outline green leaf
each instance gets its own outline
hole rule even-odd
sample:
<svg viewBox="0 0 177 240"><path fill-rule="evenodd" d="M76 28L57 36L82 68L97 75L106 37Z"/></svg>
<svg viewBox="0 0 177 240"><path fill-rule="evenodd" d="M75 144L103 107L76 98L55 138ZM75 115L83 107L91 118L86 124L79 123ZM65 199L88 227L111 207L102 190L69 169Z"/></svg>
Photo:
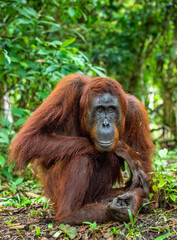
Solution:
<svg viewBox="0 0 177 240"><path fill-rule="evenodd" d="M98 67L91 67L93 66L90 67L93 71L94 72L99 76L103 77L107 77L106 76L103 72L102 73Z"/></svg>
<svg viewBox="0 0 177 240"><path fill-rule="evenodd" d="M27 66L29 65L25 62L20 62L20 65L24 67L25 68L29 67Z"/></svg>
<svg viewBox="0 0 177 240"><path fill-rule="evenodd" d="M150 201L154 195L155 194L151 193L150 192L149 196ZM144 207L144 204L143 205Z"/></svg>
<svg viewBox="0 0 177 240"><path fill-rule="evenodd" d="M5 57L10 65L11 62L11 59L8 55L8 53L4 48L4 53Z"/></svg>
<svg viewBox="0 0 177 240"><path fill-rule="evenodd" d="M22 183L24 179L25 178L21 177L17 179L16 179L14 183L16 185L18 185Z"/></svg>
<svg viewBox="0 0 177 240"><path fill-rule="evenodd" d="M50 72L52 72L58 68L58 65L52 65L48 67L47 67L45 71L46 75L47 74Z"/></svg>
<svg viewBox="0 0 177 240"><path fill-rule="evenodd" d="M61 28L62 27L58 24L53 24L50 30L51 32L60 30Z"/></svg>
<svg viewBox="0 0 177 240"><path fill-rule="evenodd" d="M24 118L19 118L21 119L17 120L18 121L13 124L16 126L20 126L25 123L28 117L22 117Z"/></svg>
<svg viewBox="0 0 177 240"><path fill-rule="evenodd" d="M53 223L49 223L48 226L49 229L53 228Z"/></svg>
<svg viewBox="0 0 177 240"><path fill-rule="evenodd" d="M74 239L76 235L77 231L77 229L76 228L69 225L60 224L59 228L72 239Z"/></svg>
<svg viewBox="0 0 177 240"><path fill-rule="evenodd" d="M63 43L61 41L55 40L51 42L48 42L48 46L59 46Z"/></svg>
<svg viewBox="0 0 177 240"><path fill-rule="evenodd" d="M82 223L87 224L89 225L93 223L89 222L86 221Z"/></svg>
<svg viewBox="0 0 177 240"><path fill-rule="evenodd" d="M20 24L18 25L22 24L26 25L30 24L34 25L33 21L26 19L20 18L18 19L17 20L17 24Z"/></svg>
<svg viewBox="0 0 177 240"><path fill-rule="evenodd" d="M6 162L5 158L1 155L0 156L0 165L2 169L5 165L6 163Z"/></svg>
<svg viewBox="0 0 177 240"><path fill-rule="evenodd" d="M177 194L170 194L169 196L173 202L175 202L177 198Z"/></svg>
<svg viewBox="0 0 177 240"><path fill-rule="evenodd" d="M58 238L62 232L63 231L57 231L53 236L54 238Z"/></svg>
<svg viewBox="0 0 177 240"><path fill-rule="evenodd" d="M87 42L84 36L78 31L74 29L73 32L77 34L83 41L84 43L88 43Z"/></svg>
<svg viewBox="0 0 177 240"><path fill-rule="evenodd" d="M19 61L17 58L13 57L11 57L11 61L15 63L18 63Z"/></svg>
<svg viewBox="0 0 177 240"><path fill-rule="evenodd" d="M133 227L134 223L133 216L130 210L131 209L128 209L128 213L129 215L130 221Z"/></svg>
<svg viewBox="0 0 177 240"><path fill-rule="evenodd" d="M129 226L125 221L124 224L128 230L129 231L130 231L130 227Z"/></svg>
<svg viewBox="0 0 177 240"><path fill-rule="evenodd" d="M39 50L38 53L38 54L43 55L47 55L51 53L51 51L49 50L47 50L43 48Z"/></svg>
<svg viewBox="0 0 177 240"><path fill-rule="evenodd" d="M160 188L162 188L166 183L165 179L164 181L159 183L158 186Z"/></svg>
<svg viewBox="0 0 177 240"><path fill-rule="evenodd" d="M29 114L29 110L21 108L12 108L12 113L16 116L20 117L25 116Z"/></svg>
<svg viewBox="0 0 177 240"><path fill-rule="evenodd" d="M5 176L11 180L12 180L12 174L6 170L6 167L5 169L1 171L1 174L5 175Z"/></svg>
<svg viewBox="0 0 177 240"><path fill-rule="evenodd" d="M35 226L36 230L36 236L39 236L40 234L40 228L37 226Z"/></svg>
<svg viewBox="0 0 177 240"><path fill-rule="evenodd" d="M63 48L73 43L74 41L75 43L76 38L70 38L72 39L68 39L63 42L61 46L61 48Z"/></svg>
<svg viewBox="0 0 177 240"><path fill-rule="evenodd" d="M30 19L35 18L37 18L37 14L35 10L29 7L28 8L26 7L21 8L17 7L16 6L16 10L22 15Z"/></svg>
<svg viewBox="0 0 177 240"><path fill-rule="evenodd" d="M163 149L161 149L158 153L161 158L167 157L166 156L168 152L169 151L165 148Z"/></svg>
<svg viewBox="0 0 177 240"><path fill-rule="evenodd" d="M162 240L173 235L175 233L168 233L163 235L162 235L154 239L155 240Z"/></svg>
<svg viewBox="0 0 177 240"><path fill-rule="evenodd" d="M73 8L69 8L68 10L68 14L72 17L75 16L75 12Z"/></svg>
<svg viewBox="0 0 177 240"><path fill-rule="evenodd" d="M18 74L19 72L20 76L24 78L26 74L26 69L25 71L24 67L20 66L18 69Z"/></svg>
<svg viewBox="0 0 177 240"><path fill-rule="evenodd" d="M4 52L1 52L0 57L0 64L2 64L5 58Z"/></svg>
<svg viewBox="0 0 177 240"><path fill-rule="evenodd" d="M156 185L153 185L152 188L154 192L158 192L158 189Z"/></svg>
<svg viewBox="0 0 177 240"><path fill-rule="evenodd" d="M95 220L90 226L91 229L96 229L97 228L97 224Z"/></svg>
<svg viewBox="0 0 177 240"><path fill-rule="evenodd" d="M171 164L170 169L175 170L173 169L177 168L177 163L176 163L172 165Z"/></svg>
<svg viewBox="0 0 177 240"><path fill-rule="evenodd" d="M55 21L55 18L51 16L45 16L44 20L45 19L51 21Z"/></svg>
<svg viewBox="0 0 177 240"><path fill-rule="evenodd" d="M38 95L44 100L47 98L48 94L49 93L40 92L35 93Z"/></svg>
<svg viewBox="0 0 177 240"><path fill-rule="evenodd" d="M4 143L9 144L9 141L8 134L1 132L0 135L0 143Z"/></svg>
<svg viewBox="0 0 177 240"><path fill-rule="evenodd" d="M175 44L176 45L172 47L171 54L173 60L176 60L177 56L177 45Z"/></svg>

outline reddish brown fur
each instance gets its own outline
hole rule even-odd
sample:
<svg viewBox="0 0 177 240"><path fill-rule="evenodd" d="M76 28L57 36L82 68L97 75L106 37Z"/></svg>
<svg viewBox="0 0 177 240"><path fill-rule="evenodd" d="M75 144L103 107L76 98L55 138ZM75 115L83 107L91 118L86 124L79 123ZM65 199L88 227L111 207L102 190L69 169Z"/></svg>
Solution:
<svg viewBox="0 0 177 240"><path fill-rule="evenodd" d="M140 157L143 168L146 173L151 172L152 172L152 166L151 159L154 148L154 146L150 137L149 123L149 119L146 110L144 106L138 99L131 95L127 94L128 105L128 109L126 115L125 128L126 128L122 138L123 142L124 141L130 146L137 152L140 154Z"/></svg>
<svg viewBox="0 0 177 240"><path fill-rule="evenodd" d="M131 147L140 154L140 159L146 173L152 170L150 156L153 150L153 145L150 137L148 116L144 107L141 102L131 95L126 95L122 89L121 85L114 80L109 78L96 77L91 79L82 74L72 74L62 79L46 100L44 101L28 119L11 144L10 160L16 160L16 167L21 168L27 165L30 161L34 162L35 166L39 166L43 169L45 194L52 200L57 213L55 218L61 222L80 223L83 221L97 221L101 222L109 220L105 213L107 203L98 203L103 199L123 193L124 190L118 189L111 189L114 184L121 179L120 166L116 156L112 152L106 153L99 153L94 147L85 130L86 122L85 117L90 98L100 95L101 93L108 92L114 95L118 98L123 116L120 125L119 134L120 140L124 141ZM137 208L141 206L142 197L139 190L137 190Z"/></svg>
<svg viewBox="0 0 177 240"><path fill-rule="evenodd" d="M115 140L111 150L114 150L116 147L116 145L119 139L119 133L117 128L115 124L114 125L115 133L116 137L115 135Z"/></svg>

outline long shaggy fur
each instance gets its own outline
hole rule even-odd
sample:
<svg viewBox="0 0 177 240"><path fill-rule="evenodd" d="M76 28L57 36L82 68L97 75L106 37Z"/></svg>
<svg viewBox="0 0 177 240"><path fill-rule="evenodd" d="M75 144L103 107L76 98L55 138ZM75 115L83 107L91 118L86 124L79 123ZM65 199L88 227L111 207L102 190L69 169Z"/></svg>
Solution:
<svg viewBox="0 0 177 240"><path fill-rule="evenodd" d="M92 79L80 74L71 74L61 80L49 96L36 110L29 118L10 145L10 160L16 160L16 168L20 169L24 167L31 161L42 169L45 194L51 199L57 212L56 219L63 222L79 223L83 221L103 221L108 220L105 213L106 205L99 202L108 196L117 195L121 190L115 191L111 189L114 183L121 180L120 165L116 156L112 153L99 153L94 147L89 137L86 133L86 122L85 117L89 102L92 97L97 96L105 92L110 93L117 97L120 104L122 115L122 120L120 124L119 134L120 140L124 141L137 152L140 154L140 159L146 173L152 170L150 158L154 147L150 137L148 116L144 107L140 101L134 97L125 93L119 83L112 79L108 78L97 77Z"/></svg>

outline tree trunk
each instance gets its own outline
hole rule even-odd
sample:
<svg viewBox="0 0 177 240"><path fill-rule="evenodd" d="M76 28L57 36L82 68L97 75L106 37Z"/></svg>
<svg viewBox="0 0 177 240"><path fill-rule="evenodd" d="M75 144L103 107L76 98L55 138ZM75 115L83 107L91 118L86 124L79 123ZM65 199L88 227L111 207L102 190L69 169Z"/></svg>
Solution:
<svg viewBox="0 0 177 240"><path fill-rule="evenodd" d="M168 67L166 71L161 75L165 76L162 79L162 97L164 104L163 103L164 117L164 124L171 128L171 131L177 141L177 80L176 82L177 77L177 73L176 69L177 63L177 13L176 13L173 20L174 24L174 30L173 39L170 57Z"/></svg>

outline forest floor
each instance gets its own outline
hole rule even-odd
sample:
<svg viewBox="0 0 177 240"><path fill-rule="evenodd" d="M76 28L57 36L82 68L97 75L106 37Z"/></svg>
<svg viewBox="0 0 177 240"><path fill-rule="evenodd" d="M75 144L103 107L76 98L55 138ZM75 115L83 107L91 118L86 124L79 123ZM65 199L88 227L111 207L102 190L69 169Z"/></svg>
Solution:
<svg viewBox="0 0 177 240"><path fill-rule="evenodd" d="M14 208L12 207L0 207L0 239L5 240L11 239L12 240L24 239L26 240L39 239L44 240L51 239L49 240L58 239L81 239L85 240L90 239L96 240L105 239L111 240L116 239L144 239L151 240L156 239L160 240L165 239L170 239L177 240L177 206L172 206L171 209L157 209L152 211L154 212L147 214L139 214L133 227L131 223L127 224L121 224L117 222L110 222L106 224L102 225L96 225L96 223L73 226L63 224L59 225L53 218L53 211L49 208L46 210L44 210L43 204L35 203L27 207Z"/></svg>
<svg viewBox="0 0 177 240"><path fill-rule="evenodd" d="M159 200L161 208L155 209L147 214L138 214L137 218L128 223L111 222L99 225L96 222L92 223L84 223L81 225L69 226L71 225L58 224L54 219L54 213L49 203L42 195L42 190L37 181L32 176L32 171L27 171L26 177L16 177L10 181L5 177L2 176L0 187L0 240L18 240L22 239L29 240L37 239L44 240L64 239L87 240L111 240L115 239L122 240L124 239L129 240L157 240L170 239L177 240L177 204L169 204L166 200L165 193L169 195L177 192L176 186L177 182L177 174L175 165L173 165L171 169L175 168L171 174L171 170L168 170L162 174L161 172L157 171L157 177L162 185L161 190L161 196ZM177 149L176 152L172 152L168 159L168 164L176 164L177 160ZM160 159L159 163L156 159L156 164L163 165L165 166L165 162ZM166 187L164 189L164 182Z"/></svg>

